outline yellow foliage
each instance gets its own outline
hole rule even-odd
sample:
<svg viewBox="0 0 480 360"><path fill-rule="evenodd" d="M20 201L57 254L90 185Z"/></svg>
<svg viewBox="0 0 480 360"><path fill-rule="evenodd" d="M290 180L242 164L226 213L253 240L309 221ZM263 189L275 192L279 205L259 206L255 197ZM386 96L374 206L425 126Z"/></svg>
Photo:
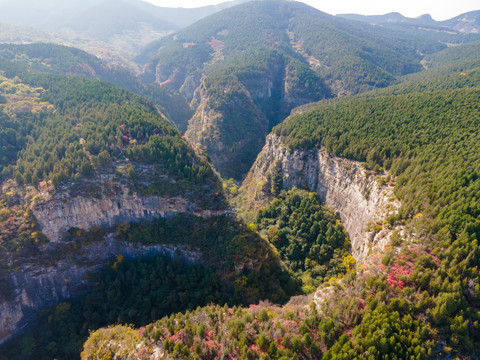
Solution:
<svg viewBox="0 0 480 360"><path fill-rule="evenodd" d="M124 258L124 256L120 254L117 254L115 257L115 261L113 265L111 267L115 270L117 270L119 264L123 262Z"/></svg>
<svg viewBox="0 0 480 360"><path fill-rule="evenodd" d="M355 267L355 260L352 255L348 254L342 258L342 264L345 268L347 272L354 269Z"/></svg>

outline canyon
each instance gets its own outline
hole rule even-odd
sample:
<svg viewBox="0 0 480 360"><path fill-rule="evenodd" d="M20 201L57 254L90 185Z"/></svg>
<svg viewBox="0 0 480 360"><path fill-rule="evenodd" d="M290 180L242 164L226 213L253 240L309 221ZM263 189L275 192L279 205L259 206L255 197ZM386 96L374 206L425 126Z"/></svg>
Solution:
<svg viewBox="0 0 480 360"><path fill-rule="evenodd" d="M133 258L139 256L147 256L160 253L173 257L180 257L186 261L196 263L201 261L201 255L197 250L183 246L163 245L155 245L149 246L127 243L116 240L114 233L110 233L101 241L81 245L79 250L56 261L52 261L58 248L59 243L51 243L46 246L42 254L23 264L9 274L8 281L13 286L13 295L11 299L0 303L0 345L35 322L37 310L81 294L89 290L91 286L88 280L88 274L93 273L104 267L105 262L114 256L121 255L127 258Z"/></svg>
<svg viewBox="0 0 480 360"><path fill-rule="evenodd" d="M323 149L290 151L275 134L268 136L265 144L244 183L244 188L250 184L251 200L260 203L265 199L264 189L270 180L274 164L280 162L284 189L305 188L317 193L324 203L337 212L350 237L353 255L358 263L365 262L373 246L386 246L392 230L382 228L386 218L397 212L400 205L394 196L392 186L380 183L379 177L364 168L361 163L333 156ZM3 342L29 325L35 318L35 311L86 291L89 285L86 275L100 269L108 258L120 254L131 257L159 252L181 257L194 262L201 262L201 254L194 249L176 248L170 245L146 246L123 243L116 240L111 232L103 241L85 246L71 259L63 259L47 266L30 263L25 265L10 275L9 281L14 287L14 299L0 304L1 329L0 342ZM230 210L217 210L201 209L192 201L181 197L151 196L140 196L125 189L111 196L99 198L78 196L70 198L67 192L59 192L47 201L40 202L31 208L43 232L51 241L47 246L53 247L62 243L62 236L71 228L87 230L95 226L112 227L117 223L146 220L183 214L205 217L230 214Z"/></svg>

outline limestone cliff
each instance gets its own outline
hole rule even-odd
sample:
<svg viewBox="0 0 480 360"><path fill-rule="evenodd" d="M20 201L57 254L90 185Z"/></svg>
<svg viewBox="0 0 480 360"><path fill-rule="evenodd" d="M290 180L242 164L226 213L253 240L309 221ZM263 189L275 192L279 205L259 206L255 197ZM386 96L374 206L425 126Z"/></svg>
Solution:
<svg viewBox="0 0 480 360"><path fill-rule="evenodd" d="M280 58L271 67L254 76L238 75L234 73L226 75L220 72L206 75L194 94L190 107L197 109L189 123L185 135L188 141L198 149L207 153L215 166L224 177L231 177L240 179L247 173L264 144L265 138L272 127L276 125L294 108L300 105L312 102L329 96L328 92L321 86L320 82L314 86L304 81L306 69L295 62Z"/></svg>
<svg viewBox="0 0 480 360"><path fill-rule="evenodd" d="M386 237L386 233L381 231L385 220L389 214L398 211L399 205L393 195L393 188L387 185L381 186L375 177L370 175L359 162L352 161L330 155L324 149L291 151L283 144L278 136L272 134L267 137L266 144L256 161L243 185L251 200L261 203L265 196L265 191L268 187L273 164L279 161L281 165L283 178L283 187L289 189L293 187L304 188L317 192L326 205L338 212L352 243L352 252L357 262L362 262L373 244Z"/></svg>
<svg viewBox="0 0 480 360"><path fill-rule="evenodd" d="M143 196L133 191L131 185L120 181L113 183L110 175L98 175L97 177L83 180L79 190L70 184L55 194L44 188L39 192L33 188L35 200L29 200L32 196L26 197L27 204L32 201L31 208L39 228L51 241L45 245L40 246L37 253L31 257L19 259L11 264L9 272L2 280L8 283L13 292L6 300L0 301L0 344L33 322L37 310L79 294L88 288L87 274L99 270L110 257L119 254L131 257L161 252L175 256L179 255L190 261L200 261L201 254L198 250L164 244L152 246L147 246L122 242L115 240L115 233L110 232L103 240L91 243L67 241L60 241L65 233L72 228L88 230L95 226L109 228L120 222L133 222L183 214L201 217L207 217L230 214L221 201L212 201L216 204L211 209L196 203L193 191L188 191L182 196L155 195ZM90 186L95 185L96 192L87 196L86 189ZM74 249L67 252L68 257L60 255L65 247ZM209 185L204 185L204 193L209 194L212 190ZM139 180L146 181L144 176Z"/></svg>
<svg viewBox="0 0 480 360"><path fill-rule="evenodd" d="M109 227L121 222L133 222L141 220L148 220L163 217L169 217L180 213L201 216L225 215L227 212L223 210L205 210L197 208L196 204L187 199L181 197L141 196L135 193L131 193L125 186L122 192L113 196L100 198L78 196L71 199L68 192L58 193L49 201L37 204L31 208L43 232L51 241L59 241L63 235L71 228L76 228L87 230L94 226Z"/></svg>
<svg viewBox="0 0 480 360"><path fill-rule="evenodd" d="M89 288L88 278L87 274L99 270L110 257L119 254L129 257L159 253L163 253L172 256L180 256L190 262L197 262L201 260L201 254L194 249L190 249L184 246L161 245L147 246L122 242L114 240L114 234L110 234L104 240L83 246L76 254L70 255L68 259L63 259L52 264L51 260L57 246L56 244L50 244L41 255L34 258L11 273L8 280L14 289L13 299L0 303L0 344L26 327L34 321L37 310L82 293Z"/></svg>

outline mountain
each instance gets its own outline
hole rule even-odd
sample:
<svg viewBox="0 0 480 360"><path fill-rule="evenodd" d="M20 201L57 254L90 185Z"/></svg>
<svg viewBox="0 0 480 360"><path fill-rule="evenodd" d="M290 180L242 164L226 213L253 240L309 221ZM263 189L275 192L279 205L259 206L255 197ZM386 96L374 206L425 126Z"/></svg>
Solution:
<svg viewBox="0 0 480 360"><path fill-rule="evenodd" d="M292 1L257 1L226 9L149 44L130 66L142 70L140 77L75 48L51 44L0 44L0 359L222 359L226 358L267 359L425 359L478 359L480 339L480 248L480 193L479 128L480 69L477 33L466 34L437 23L426 15L414 20L387 13L377 25L328 15ZM155 34L136 21L155 17L153 6L122 0L114 17L104 19L110 28L92 28L92 33L106 35L96 46L144 41ZM95 16L111 6L110 2L77 4L78 19ZM52 18L70 5L58 3L58 9L43 10ZM5 31L31 31L11 26ZM78 32L90 31L77 22ZM125 11L132 11L131 19L122 17Z"/></svg>
<svg viewBox="0 0 480 360"><path fill-rule="evenodd" d="M152 100L170 120L177 124L183 131L186 126L187 120L193 115L184 96L167 88L163 88L156 84L144 85L131 73L122 67L110 65L94 56L75 48L58 45L41 43L39 44L18 45L10 44L0 44L0 55L6 59L28 66L39 71L61 75L75 75L109 82L119 87L135 92Z"/></svg>
<svg viewBox="0 0 480 360"><path fill-rule="evenodd" d="M471 12L465 13L451 19L441 22L443 26L451 28L461 33L473 33L477 34L480 33L480 11L473 11Z"/></svg>
<svg viewBox="0 0 480 360"><path fill-rule="evenodd" d="M179 28L184 28L203 18L222 10L236 5L250 1L251 0L238 0L228 1L215 5L211 5L193 8L165 7L157 6L154 5L145 1L131 0L127 0L139 8L153 14L158 17L164 20L172 23Z"/></svg>
<svg viewBox="0 0 480 360"><path fill-rule="evenodd" d="M415 85L415 80L400 94L388 94L388 88L348 98L324 101L291 116L274 128L240 190L241 200L260 207L256 216L270 242L284 255L290 254L283 247L288 236L300 229L291 226L311 208L304 199L316 194L329 206L334 207L348 233L357 267L319 287L312 298L294 298L284 307L261 302L248 308L209 306L163 318L139 329L122 326L103 328L92 334L85 344L82 359L99 359L103 357L134 359L140 349L146 353L167 353L170 357L189 358L193 354L201 358L222 358L226 353L233 357L353 359L361 355L375 358L414 357L421 359L452 357L475 358L478 354L479 254L478 241L480 224L478 157L480 142L477 135L480 88L476 86L442 88L445 77ZM307 217L298 223L308 232L298 236L296 244L309 244ZM296 186L311 191L303 199ZM186 324L178 330L169 325L177 322ZM207 323L197 322L200 318L217 319ZM298 204L289 217L292 200Z"/></svg>
<svg viewBox="0 0 480 360"><path fill-rule="evenodd" d="M444 45L426 38L412 37L404 33L383 30L356 22L348 21L326 14L300 3L279 1L264 1L249 3L230 8L208 17L181 31L150 44L137 59L140 64L145 63L141 79L147 83L155 82L183 93L196 111L188 126L186 137L196 148L206 152L222 175L239 179L245 174L260 149L269 130L286 116L296 106L336 95L346 95L392 84L396 77L420 70L419 53L430 53L443 49Z"/></svg>
<svg viewBox="0 0 480 360"><path fill-rule="evenodd" d="M138 0L91 0L85 1L71 0L67 1L47 0L41 2L29 0L5 0L0 3L0 41L11 43L51 42L78 47L112 63L126 66L133 72L138 71L137 66L131 61L145 45L152 41L190 24L203 17L240 2L232 1L213 6L190 9L158 7L146 2Z"/></svg>
<svg viewBox="0 0 480 360"><path fill-rule="evenodd" d="M125 302L118 303L115 317L130 322L152 321L158 315L206 304L211 301L236 304L259 301L267 292L273 301L284 301L299 290L297 283L265 241L233 217L224 197L221 183L204 157L198 156L152 102L131 92L94 79L54 74L63 71L96 73L82 61L92 60L82 51L43 45L5 46L0 51L0 104L0 167L2 186L0 196L0 301L1 343L35 322L36 311L93 289L103 290L99 285L102 276L108 276L108 270L90 282L87 275L109 266L112 257L126 265L134 257L147 256L131 266L153 268L157 271L168 265L169 276L180 277L176 286L166 278L162 280L176 297L163 304L164 310L149 311L137 316L130 310L138 300L127 306ZM70 358L79 352L89 327L82 327L77 334L58 351L62 358ZM184 294L188 276L201 276L198 284L213 284L212 293L201 291L191 296ZM107 325L114 314L98 310L85 318L92 328ZM45 64L42 52L53 53L65 55ZM158 295L153 287L151 294L142 293L141 301ZM47 343L38 343L45 355ZM158 262L150 263L149 256L155 255ZM139 272L132 281L141 284ZM27 356L31 357L37 350L31 349ZM25 61L25 54L32 57ZM97 70L104 70L99 63Z"/></svg>
<svg viewBox="0 0 480 360"><path fill-rule="evenodd" d="M72 29L77 33L85 35L92 38L103 40L107 40L115 35L121 34L127 32L140 32L142 29L147 28L159 33L166 32L179 29L176 25L170 23L156 15L145 11L132 4L123 1L105 0L79 13L72 14L57 24L56 25L57 29L67 28Z"/></svg>
<svg viewBox="0 0 480 360"><path fill-rule="evenodd" d="M37 27L47 31L58 31L67 28L71 28L79 34L85 34L97 39L101 39L128 31L138 31L141 26L148 27L157 31L170 31L185 27L205 17L223 9L245 2L240 0L227 2L212 6L206 6L192 9L159 7L141 0L122 0L118 1L106 0L90 0L84 1L72 0L68 1L46 0L41 2L28 0L14 1L10 0L0 2L0 22L18 25Z"/></svg>
<svg viewBox="0 0 480 360"><path fill-rule="evenodd" d="M354 14L344 14L336 15L342 18L359 21L370 24L386 28L404 31L413 35L418 36L427 37L446 44L458 44L473 41L479 41L479 36L480 26L478 20L479 16L477 11L466 13L445 21L436 21L428 14L413 18L405 17L399 13L391 13L383 15L369 15L369 16Z"/></svg>

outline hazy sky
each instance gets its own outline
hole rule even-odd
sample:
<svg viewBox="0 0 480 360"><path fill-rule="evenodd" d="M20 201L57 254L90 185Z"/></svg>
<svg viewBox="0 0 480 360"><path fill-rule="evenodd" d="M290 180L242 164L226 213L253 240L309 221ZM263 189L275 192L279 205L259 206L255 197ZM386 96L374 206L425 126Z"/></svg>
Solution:
<svg viewBox="0 0 480 360"><path fill-rule="evenodd" d="M480 2L477 0L376 0L306 0L301 1L317 8L322 11L332 14L347 13L355 13L369 15L383 14L394 11L399 12L408 17L415 17L427 13L431 14L435 20L443 20L451 18L463 13L474 10L480 10ZM197 7L205 5L218 4L227 0L145 0L160 6L175 7Z"/></svg>

